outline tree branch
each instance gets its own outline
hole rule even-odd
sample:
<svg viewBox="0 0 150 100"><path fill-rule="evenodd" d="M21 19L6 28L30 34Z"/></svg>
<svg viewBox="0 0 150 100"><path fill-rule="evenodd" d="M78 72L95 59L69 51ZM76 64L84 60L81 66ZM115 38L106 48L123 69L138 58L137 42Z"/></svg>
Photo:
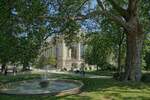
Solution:
<svg viewBox="0 0 150 100"><path fill-rule="evenodd" d="M121 16L126 17L127 17L127 14L128 16L127 10L126 10L119 6L120 5L115 2L117 1L112 0L108 0L113 7Z"/></svg>
<svg viewBox="0 0 150 100"><path fill-rule="evenodd" d="M102 9L101 14L104 14L102 15L106 16L111 20L116 22L120 25L124 27L126 29L130 28L129 27L129 26L125 21L122 16L116 15L113 14L105 9L103 8L105 8L101 0L97 0L99 7Z"/></svg>
<svg viewBox="0 0 150 100"><path fill-rule="evenodd" d="M84 0L84 2L79 6L75 12L78 12L83 6L87 1L88 3L88 0Z"/></svg>
<svg viewBox="0 0 150 100"><path fill-rule="evenodd" d="M57 20L61 19L66 20L66 18L68 18L74 20L83 20L96 17L97 16L101 16L99 15L106 16L111 20L116 22L120 25L124 27L125 29L129 30L130 29L128 23L126 23L126 22L123 17L123 16L113 14L105 9L105 8L101 0L97 0L98 4L101 9L100 10L96 10L89 13L85 15L80 14L72 16L41 16L38 18L48 18L52 20ZM85 2L87 1L83 2L83 5ZM82 5L79 7L80 8Z"/></svg>
<svg viewBox="0 0 150 100"><path fill-rule="evenodd" d="M99 5L104 12L105 8L101 0L97 0L98 5Z"/></svg>

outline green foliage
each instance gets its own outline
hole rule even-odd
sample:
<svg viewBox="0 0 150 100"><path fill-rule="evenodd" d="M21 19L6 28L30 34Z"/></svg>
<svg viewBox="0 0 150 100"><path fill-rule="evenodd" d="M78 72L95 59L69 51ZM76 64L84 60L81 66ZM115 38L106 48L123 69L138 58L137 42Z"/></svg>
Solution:
<svg viewBox="0 0 150 100"><path fill-rule="evenodd" d="M116 61L117 63L119 58L120 60L120 66L124 66L125 64L125 55L126 47L125 43L126 43L125 39L126 39L124 35L125 35L124 31L117 25L113 23L109 20L105 18L101 19L99 19L100 23L99 23L102 27L101 31L99 33L95 34L92 33L92 34L88 36L88 43L87 41L88 46L86 50L85 57L85 61L86 61L90 64L95 64L99 66L100 66L101 69L108 69L113 70L117 68ZM120 59L119 57L120 55ZM118 30L119 29L121 30Z"/></svg>
<svg viewBox="0 0 150 100"><path fill-rule="evenodd" d="M17 49L18 42L17 44L18 40L18 39L13 36L7 35L2 33L1 35L0 33L0 52L1 50L0 55L0 62L4 64L8 63L10 61L15 62L16 60L16 56L14 56L18 53L14 51L18 50Z"/></svg>
<svg viewBox="0 0 150 100"><path fill-rule="evenodd" d="M143 66L145 70L150 70L150 35L148 33L146 40L145 38L145 43L143 53L144 51L143 56L143 62L145 62L145 66Z"/></svg>
<svg viewBox="0 0 150 100"><path fill-rule="evenodd" d="M145 61L146 65L145 68L146 70L150 70L150 52L146 52L145 57Z"/></svg>
<svg viewBox="0 0 150 100"><path fill-rule="evenodd" d="M85 61L87 61L87 63L99 66L101 69L106 69L103 67L106 67L107 59L108 55L110 55L112 50L111 45L112 47L112 43L109 38L104 37L106 36L102 36L100 35L96 34L92 36L88 44L87 48L85 52Z"/></svg>
<svg viewBox="0 0 150 100"><path fill-rule="evenodd" d="M17 0L13 1L7 0L1 0L0 3L0 12L4 14L0 14L0 59L1 63L5 63L7 64L8 62L15 63L19 63L24 65L28 65L31 63L33 63L38 54L38 52L41 46L44 39L46 33L45 20L41 19L39 19L39 16L46 14L47 5L45 5L45 2L40 0L31 0L33 1L27 0Z"/></svg>
<svg viewBox="0 0 150 100"><path fill-rule="evenodd" d="M54 67L56 64L56 57L54 55L50 55L47 57L46 57L43 55L41 55L35 63L37 63L34 65L38 68L41 68L46 66L47 65L52 65Z"/></svg>
<svg viewBox="0 0 150 100"><path fill-rule="evenodd" d="M57 65L56 64L56 57L52 56L51 56L49 57L48 58L48 62L47 63L53 66Z"/></svg>
<svg viewBox="0 0 150 100"><path fill-rule="evenodd" d="M42 55L37 62L36 66L37 68L41 68L45 67L46 64L47 66L47 58L46 57Z"/></svg>
<svg viewBox="0 0 150 100"><path fill-rule="evenodd" d="M150 13L149 11L150 7L150 3L149 2L148 4L149 0L140 0L139 3L140 1L139 8L139 17L141 24L142 22L143 28L145 33L149 33L150 29L149 26L150 28L150 15L149 17Z"/></svg>
<svg viewBox="0 0 150 100"><path fill-rule="evenodd" d="M150 83L150 79L149 76L150 78L150 73L144 73L142 77L142 81L145 82L146 82Z"/></svg>

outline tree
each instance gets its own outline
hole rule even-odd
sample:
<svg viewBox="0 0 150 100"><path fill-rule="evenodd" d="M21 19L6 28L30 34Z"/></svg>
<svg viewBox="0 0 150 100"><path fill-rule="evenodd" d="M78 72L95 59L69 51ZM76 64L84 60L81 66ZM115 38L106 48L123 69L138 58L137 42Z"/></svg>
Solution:
<svg viewBox="0 0 150 100"><path fill-rule="evenodd" d="M108 17L116 23L123 27L125 32L126 32L127 38L127 47L126 62L125 75L124 80L140 81L141 79L141 55L144 38L144 31L142 25L142 24L139 17L141 17L139 13L140 12L141 14L140 10L145 10L143 9L139 9L139 5L140 1L142 4L143 2L146 3L146 1L134 0L127 0L129 1L124 0L116 2L117 1L112 0L108 0L107 4L108 3L109 3L107 7L105 5L104 7L104 4L106 0L102 2L101 0L97 0L97 2L101 10L100 10L101 12L104 16ZM109 12L111 11L108 7L110 7L111 5L114 12L114 13ZM121 7L121 3L123 7L125 8Z"/></svg>
<svg viewBox="0 0 150 100"><path fill-rule="evenodd" d="M0 60L3 66L10 62L14 64L15 63L19 63L25 65L23 66L27 65L32 62L37 57L38 53L39 50L44 40L45 36L47 33L46 21L43 19L39 19L39 17L37 16L43 15L47 13L47 6L45 1L37 0L14 0L16 1L8 0L1 0L0 3L0 12L3 14L0 14L0 56Z"/></svg>
<svg viewBox="0 0 150 100"><path fill-rule="evenodd" d="M18 53L18 57L16 58L20 58L18 60L19 63L23 65L23 70L31 69L30 68L31 64L35 62L36 58L38 57L39 51L41 47L41 43L38 43L39 41L38 39L38 42L36 40L32 39L31 40L29 36L28 38L21 38L20 40L20 44L17 51ZM37 36L36 38L38 38Z"/></svg>
<svg viewBox="0 0 150 100"><path fill-rule="evenodd" d="M120 79L124 76L122 74L124 70L125 62L125 58L126 46L126 42L125 44L126 40L125 33L123 29L122 27L121 29L121 27L110 20L106 19L108 18L104 18L100 20L100 26L102 26L101 32L105 33L107 38L110 40L111 40L112 44L113 45L110 45L112 49L112 53L114 54L116 59L113 61L117 61L117 67L118 79Z"/></svg>
<svg viewBox="0 0 150 100"><path fill-rule="evenodd" d="M62 7L64 11L66 12L58 10L61 12L63 12L63 14L60 18L66 20L66 18L73 20L93 19L99 16L106 17L110 20L117 24L124 29L124 31L126 34L127 41L126 42L127 44L126 61L125 75L124 80L140 81L141 79L141 55L144 37L144 32L146 28L143 28L143 23L145 27L145 25L148 25L148 20L149 20L147 16L149 16L148 9L149 5L148 1L134 0L122 0L118 1L112 0L106 0L100 1L102 0L97 0L97 9L94 9L90 10L87 12L82 13L82 7L84 8L86 3L84 3L89 1L90 0L85 0L85 2L82 0L77 0L76 2L67 0L61 2L59 7ZM80 5L81 6L76 6L76 5Z"/></svg>
<svg viewBox="0 0 150 100"><path fill-rule="evenodd" d="M112 50L112 43L111 39L107 37L107 36L103 34L98 34L98 33L96 34L91 34L93 35L89 37L89 42L88 40L87 47L85 53L85 61L90 64L95 65L97 65L97 69L98 71L100 67L101 70L104 70L109 69L104 66L107 64L107 59L110 54L111 54Z"/></svg>
<svg viewBox="0 0 150 100"><path fill-rule="evenodd" d="M0 36L0 52L1 50L0 55L0 62L2 65L2 70L0 71L4 72L6 68L6 64L11 62L16 62L15 56L16 54L17 53L13 51L16 51L18 39L17 39L13 36L8 36L10 35L1 33Z"/></svg>
<svg viewBox="0 0 150 100"><path fill-rule="evenodd" d="M150 25L149 22L149 11L150 5L148 0L121 0L117 1L113 0L97 0L96 7L88 7L89 4L93 5L93 0L47 0L49 1L42 0L34 1L36 0L31 1L29 0L23 1L17 0L17 2L16 2L9 0L2 0L0 4L1 4L2 11L0 12L7 12L5 15L0 18L1 20L0 28L3 29L2 28L6 30L9 26L8 30L9 28L12 32L15 28L14 27L16 27L16 23L12 22L12 20L18 23L17 30L21 28L21 30L25 28L23 27L18 27L18 26L22 25L28 28L25 30L30 30L35 31L31 29L34 25L38 26L38 22L42 20L46 20L47 23L44 25L49 27L49 33L52 33L45 36L47 37L53 33L65 33L65 36L71 37L76 35L79 31L79 29L82 25L82 22L86 20L90 20L91 21L91 25L92 21L99 17L100 18L106 18L123 28L125 34L126 32L126 42L127 46L126 55L126 62L125 75L124 80L140 81L141 77L141 55L143 44L144 38L144 34L149 29L148 25ZM40 11L44 11L43 10L47 11L48 10L50 12L45 14L44 14ZM43 2L47 7L48 9L45 9L45 6L43 6ZM17 17L15 17L11 18L12 15ZM31 7L32 11L29 11ZM6 27L4 22L8 26ZM39 28L40 27L36 27L36 29ZM13 7L17 5L17 7ZM5 27L1 27L4 25ZM25 24L21 24L24 23L25 21ZM22 5L22 7L19 6ZM19 9L22 8L24 9ZM19 15L21 16L16 16ZM120 29L119 27L118 30Z"/></svg>

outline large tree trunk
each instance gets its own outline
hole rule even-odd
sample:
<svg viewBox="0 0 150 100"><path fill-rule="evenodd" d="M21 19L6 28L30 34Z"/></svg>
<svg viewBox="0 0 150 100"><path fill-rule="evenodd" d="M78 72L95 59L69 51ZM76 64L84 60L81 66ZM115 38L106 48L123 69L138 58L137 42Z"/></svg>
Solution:
<svg viewBox="0 0 150 100"><path fill-rule="evenodd" d="M141 55L143 44L144 37L144 33L141 31L140 27L136 27L139 29L135 29L139 31L128 32L127 37L127 54L126 61L125 76L125 80L138 81L142 80L141 79L142 74L141 73Z"/></svg>
<svg viewBox="0 0 150 100"><path fill-rule="evenodd" d="M126 61L125 76L125 80L138 81L140 81L142 76L141 67L141 58L142 50L143 46L144 36L143 28L139 21L138 12L138 2L139 4L138 0L129 0L129 6L127 12L128 10L128 16L125 18L127 22L128 26L128 28L126 28L127 32L127 50Z"/></svg>

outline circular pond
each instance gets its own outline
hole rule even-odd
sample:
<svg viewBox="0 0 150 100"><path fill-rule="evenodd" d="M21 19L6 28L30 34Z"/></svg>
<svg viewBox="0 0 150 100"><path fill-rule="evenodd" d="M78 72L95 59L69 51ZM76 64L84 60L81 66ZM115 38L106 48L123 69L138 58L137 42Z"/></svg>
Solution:
<svg viewBox="0 0 150 100"><path fill-rule="evenodd" d="M28 80L30 81L25 81L9 83L5 85L1 90L0 88L0 92L1 94L18 95L45 95L43 94L48 95L52 95L61 96L70 94L74 94L79 93L81 88L82 88L83 84L82 82L74 80L48 80L48 85L45 87L41 87L40 85L40 81L42 80Z"/></svg>

